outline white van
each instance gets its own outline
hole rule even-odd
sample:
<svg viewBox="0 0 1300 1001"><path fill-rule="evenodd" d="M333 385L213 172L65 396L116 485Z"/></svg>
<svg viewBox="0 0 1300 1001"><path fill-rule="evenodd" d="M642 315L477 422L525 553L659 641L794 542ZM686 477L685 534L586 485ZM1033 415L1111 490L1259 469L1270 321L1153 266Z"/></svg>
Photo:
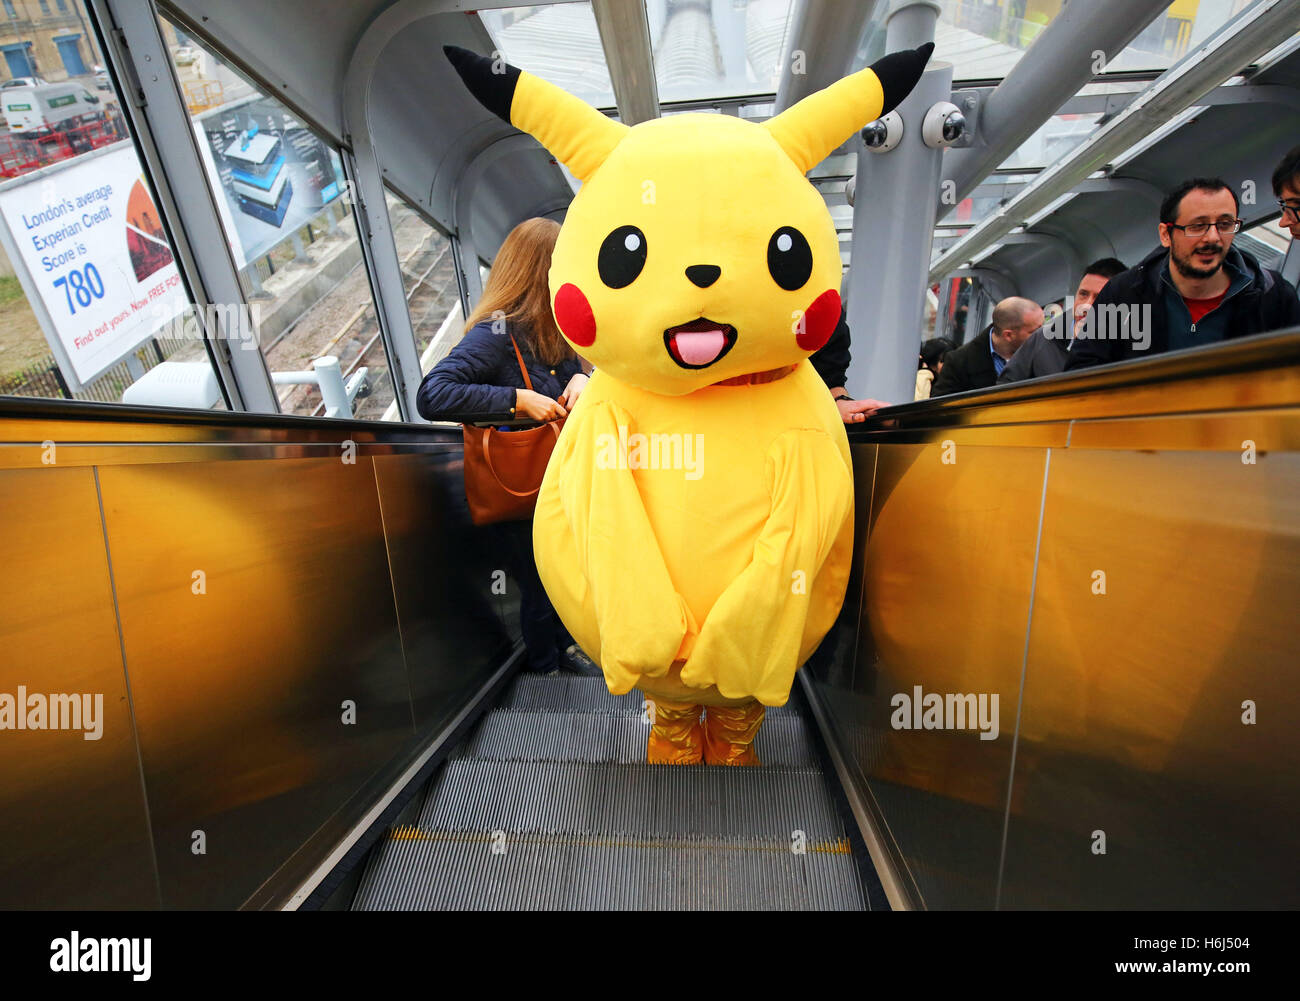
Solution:
<svg viewBox="0 0 1300 1001"><path fill-rule="evenodd" d="M99 98L77 83L60 83L0 88L0 106L10 133L34 137L50 132L62 122L88 115L99 115L102 111Z"/></svg>

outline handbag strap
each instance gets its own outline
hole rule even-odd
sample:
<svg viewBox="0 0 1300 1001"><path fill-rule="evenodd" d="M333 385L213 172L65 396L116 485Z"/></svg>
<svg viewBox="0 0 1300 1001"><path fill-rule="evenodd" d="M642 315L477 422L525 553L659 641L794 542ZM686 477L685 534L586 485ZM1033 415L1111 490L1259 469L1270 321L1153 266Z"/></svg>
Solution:
<svg viewBox="0 0 1300 1001"><path fill-rule="evenodd" d="M510 338L523 378L527 390L532 391L533 388L529 374L525 365L519 348L512 334L508 334Z"/></svg>
<svg viewBox="0 0 1300 1001"><path fill-rule="evenodd" d="M524 498L536 495L540 489L541 484L536 488L524 492L514 491L504 484L493 467L490 455L490 441L494 433L493 429L487 429L481 438L482 444L482 451L486 467L499 487L506 492L516 497ZM548 422L545 426L551 429L557 440L559 435L558 421Z"/></svg>

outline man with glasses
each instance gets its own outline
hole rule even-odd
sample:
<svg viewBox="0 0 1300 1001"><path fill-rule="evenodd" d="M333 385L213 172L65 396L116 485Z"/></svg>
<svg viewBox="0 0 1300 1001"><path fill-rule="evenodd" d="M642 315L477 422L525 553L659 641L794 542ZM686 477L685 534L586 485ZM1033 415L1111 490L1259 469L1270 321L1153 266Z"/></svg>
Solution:
<svg viewBox="0 0 1300 1001"><path fill-rule="evenodd" d="M1272 185L1282 212L1280 224L1288 229L1293 239L1300 238L1300 145L1289 151L1275 170L1272 177Z"/></svg>
<svg viewBox="0 0 1300 1001"><path fill-rule="evenodd" d="M1233 237L1241 228L1238 199L1232 188L1219 178L1193 178L1178 186L1162 203L1158 230L1162 247L1136 266L1110 280L1097 298L1089 321L1076 337L1065 366L1068 370L1201 345L1300 324L1300 303L1293 288L1275 272L1263 268L1252 255L1233 246Z"/></svg>

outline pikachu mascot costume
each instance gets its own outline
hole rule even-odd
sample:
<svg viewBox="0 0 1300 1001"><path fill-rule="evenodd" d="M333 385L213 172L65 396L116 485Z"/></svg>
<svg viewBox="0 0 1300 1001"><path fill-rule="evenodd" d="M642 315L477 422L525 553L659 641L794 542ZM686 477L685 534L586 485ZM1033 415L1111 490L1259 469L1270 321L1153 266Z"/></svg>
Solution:
<svg viewBox="0 0 1300 1001"><path fill-rule="evenodd" d="M841 314L839 242L827 207L804 175L858 129L897 106L919 79L933 46L889 55L760 124L721 114L684 114L627 127L530 73L451 46L444 50L468 88L491 112L536 138L582 182L554 247L549 283L557 327L596 369L561 434L540 489L534 519L534 550L541 579L563 623L602 670L612 694L641 688L652 712L647 755L651 763L759 764L752 745L766 707L785 704L797 669L829 630L843 601L851 557L853 496L850 452L838 409L807 357L827 342Z"/></svg>

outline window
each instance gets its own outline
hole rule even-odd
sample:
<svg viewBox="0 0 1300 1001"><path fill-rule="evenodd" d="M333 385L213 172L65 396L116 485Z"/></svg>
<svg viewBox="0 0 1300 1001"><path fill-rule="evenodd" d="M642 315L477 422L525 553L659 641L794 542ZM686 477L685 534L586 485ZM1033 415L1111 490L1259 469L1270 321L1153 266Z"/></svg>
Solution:
<svg viewBox="0 0 1300 1001"><path fill-rule="evenodd" d="M100 85L71 82L0 88L8 132L0 135L0 394L223 409L225 404L203 337L115 92L106 78ZM4 50L13 76L33 75L12 72L23 56ZM93 34L87 34L93 60L104 63Z"/></svg>
<svg viewBox="0 0 1300 1001"><path fill-rule="evenodd" d="M480 11L479 17L505 60L556 85L598 107L612 107L616 103L594 14L588 2L542 4Z"/></svg>
<svg viewBox="0 0 1300 1001"><path fill-rule="evenodd" d="M40 6L43 13L47 16L51 16L51 11L49 5L48 0L40 0Z"/></svg>
<svg viewBox="0 0 1300 1001"><path fill-rule="evenodd" d="M11 18L16 18L17 14L12 0L4 0L4 6L7 16Z"/></svg>
<svg viewBox="0 0 1300 1001"><path fill-rule="evenodd" d="M397 420L393 386L343 163L332 142L319 136L292 109L257 88L217 54L194 38L184 38L163 18L160 27L190 113L200 151L248 305L254 313L259 345L275 385L282 413Z"/></svg>
<svg viewBox="0 0 1300 1001"><path fill-rule="evenodd" d="M450 241L401 198L388 191L386 200L393 236L401 265L407 306L421 362L421 372L426 373L446 355L463 334L463 316Z"/></svg>

